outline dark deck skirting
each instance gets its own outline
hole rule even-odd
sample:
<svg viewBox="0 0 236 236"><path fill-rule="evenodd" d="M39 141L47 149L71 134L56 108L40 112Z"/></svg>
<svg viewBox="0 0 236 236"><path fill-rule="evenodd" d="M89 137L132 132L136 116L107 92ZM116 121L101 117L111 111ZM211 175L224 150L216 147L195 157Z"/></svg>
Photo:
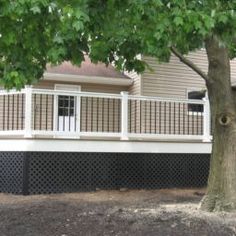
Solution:
<svg viewBox="0 0 236 236"><path fill-rule="evenodd" d="M53 152L0 152L0 192L29 195L27 194L38 194L57 193L87 191L93 191L97 189L118 189L122 188L135 189L153 189L168 188L201 187L206 186L209 169L210 154L194 154L132 153L83 153Z"/></svg>

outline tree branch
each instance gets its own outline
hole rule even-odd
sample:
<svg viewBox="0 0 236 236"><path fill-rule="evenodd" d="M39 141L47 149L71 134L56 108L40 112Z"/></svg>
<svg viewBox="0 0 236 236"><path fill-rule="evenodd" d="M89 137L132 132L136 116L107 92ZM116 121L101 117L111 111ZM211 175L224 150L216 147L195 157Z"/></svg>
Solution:
<svg viewBox="0 0 236 236"><path fill-rule="evenodd" d="M180 53L175 47L170 47L171 51L175 56L179 58L179 60L185 64L189 67L199 75L207 82L209 81L209 78L207 74L203 71L195 64Z"/></svg>

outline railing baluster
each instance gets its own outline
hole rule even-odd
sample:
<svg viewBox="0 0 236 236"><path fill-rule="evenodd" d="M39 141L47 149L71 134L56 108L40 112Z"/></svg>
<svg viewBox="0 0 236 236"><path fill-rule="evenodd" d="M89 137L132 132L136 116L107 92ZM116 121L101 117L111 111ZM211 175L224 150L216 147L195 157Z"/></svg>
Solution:
<svg viewBox="0 0 236 236"><path fill-rule="evenodd" d="M159 134L161 134L161 113L162 103L160 100L159 105Z"/></svg>
<svg viewBox="0 0 236 236"><path fill-rule="evenodd" d="M149 125L149 132L152 133L152 111L151 106L151 102L150 100L149 109L150 109L149 116L150 116L149 119L150 124Z"/></svg>
<svg viewBox="0 0 236 236"><path fill-rule="evenodd" d="M195 118L193 117L195 117L193 113L192 113L191 117L192 121L192 133L190 134L194 135L194 131L195 129L194 128L195 124L194 120L195 122Z"/></svg>
<svg viewBox="0 0 236 236"><path fill-rule="evenodd" d="M83 99L84 101L84 97L81 96L80 102L81 100L80 107L80 115L79 113L80 119L80 130L84 131L82 130L84 130L83 127L83 116L84 104Z"/></svg>
<svg viewBox="0 0 236 236"><path fill-rule="evenodd" d="M119 98L118 103L118 132L121 132L121 124L120 126L121 122L121 118L122 120L121 115L121 102L122 102Z"/></svg>
<svg viewBox="0 0 236 236"><path fill-rule="evenodd" d="M171 102L169 102L169 132L167 133L171 134L171 132L172 126L171 128L172 124L172 116L171 112L172 114L171 107Z"/></svg>
<svg viewBox="0 0 236 236"><path fill-rule="evenodd" d="M5 130L5 95L3 95L3 130Z"/></svg>
<svg viewBox="0 0 236 236"><path fill-rule="evenodd" d="M104 132L104 98L102 98L102 132Z"/></svg>
<svg viewBox="0 0 236 236"><path fill-rule="evenodd" d="M99 105L100 101L99 103L99 98L97 98L97 117L96 121L97 120L96 124L97 128L96 126L97 129L97 133L98 132L99 126Z"/></svg>
<svg viewBox="0 0 236 236"><path fill-rule="evenodd" d="M146 105L147 101L144 102L145 106L144 108L145 112L145 122L144 120L145 126L145 132L146 134L147 122L147 110Z"/></svg>
<svg viewBox="0 0 236 236"><path fill-rule="evenodd" d="M180 117L181 109L180 108L181 104L179 103L178 103L178 134L180 134Z"/></svg>
<svg viewBox="0 0 236 236"><path fill-rule="evenodd" d="M135 100L135 107L134 120L135 124L134 125L135 129L135 133L137 133L137 100Z"/></svg>
<svg viewBox="0 0 236 236"><path fill-rule="evenodd" d="M155 108L155 135L157 132L157 120L156 122L157 116L157 103L156 100L154 104Z"/></svg>
<svg viewBox="0 0 236 236"><path fill-rule="evenodd" d="M17 94L17 115L16 119L17 121L16 126L17 131L19 127L19 94Z"/></svg>
<svg viewBox="0 0 236 236"><path fill-rule="evenodd" d="M198 131L198 127L199 117L199 112L197 110L197 135L199 135Z"/></svg>
<svg viewBox="0 0 236 236"><path fill-rule="evenodd" d="M14 116L14 108L15 110L14 104L15 106L14 101L14 93L12 96L12 130L14 130L14 119L15 121Z"/></svg>
<svg viewBox="0 0 236 236"><path fill-rule="evenodd" d="M69 124L68 131L71 131L71 102L72 96L68 96L68 110L67 108L68 112L69 120Z"/></svg>
<svg viewBox="0 0 236 236"><path fill-rule="evenodd" d="M132 114L132 107L131 100L128 101L129 105L128 104L129 108L129 131L131 134L131 127L132 123L131 125L132 116L131 118Z"/></svg>
<svg viewBox="0 0 236 236"><path fill-rule="evenodd" d="M186 109L184 102L183 105L183 110L182 114L183 118L183 133L185 136L185 123Z"/></svg>
<svg viewBox="0 0 236 236"><path fill-rule="evenodd" d="M112 99L113 107L113 132L115 132L115 99Z"/></svg>
<svg viewBox="0 0 236 236"><path fill-rule="evenodd" d="M166 122L167 118L166 109L166 102L164 102L164 118L165 116L164 121L164 134L166 134Z"/></svg>
<svg viewBox="0 0 236 236"><path fill-rule="evenodd" d="M51 100L52 106L51 110L52 108L51 113L51 130L53 130L54 124L54 96L56 95L51 95Z"/></svg>
<svg viewBox="0 0 236 236"><path fill-rule="evenodd" d="M187 130L188 136L190 132L189 131L190 127L189 122L189 104L187 104L187 113L186 111L187 117Z"/></svg>
<svg viewBox="0 0 236 236"><path fill-rule="evenodd" d="M33 100L34 114L34 118L33 116L34 122L33 128L35 131L36 127L36 118L37 112L36 97L38 95L34 94L33 95L34 99Z"/></svg>
<svg viewBox="0 0 236 236"><path fill-rule="evenodd" d="M109 110L110 108L109 103L110 101L108 97L107 99L107 130L109 133L110 129L110 125L109 124L110 120L109 117L110 119L109 114L110 113Z"/></svg>
<svg viewBox="0 0 236 236"><path fill-rule="evenodd" d="M72 131L76 132L77 130L77 111L78 113L77 108L77 99L78 101L77 97L74 97L74 130Z"/></svg>
<svg viewBox="0 0 236 236"><path fill-rule="evenodd" d="M176 126L175 121L175 111L176 113L175 108L175 102L173 102L173 109L172 107L173 111L173 125L172 134L175 134L175 127L176 129L175 124Z"/></svg>
<svg viewBox="0 0 236 236"><path fill-rule="evenodd" d="M48 93L46 96L46 113L45 111L46 119L46 130L48 130Z"/></svg>
<svg viewBox="0 0 236 236"><path fill-rule="evenodd" d="M88 132L88 97L86 97L86 127L85 125L86 129L86 132Z"/></svg>
<svg viewBox="0 0 236 236"><path fill-rule="evenodd" d="M140 102L140 134L142 131L142 100L138 101Z"/></svg>
<svg viewBox="0 0 236 236"><path fill-rule="evenodd" d="M93 105L94 101L93 103L94 98L91 98L91 132L93 132L93 109L94 103Z"/></svg>
<svg viewBox="0 0 236 236"><path fill-rule="evenodd" d="M10 95L8 95L7 98L7 130L9 130L9 125L10 121L9 123L9 116L10 118L9 113L9 107L10 109L9 100Z"/></svg>
<svg viewBox="0 0 236 236"><path fill-rule="evenodd" d="M21 128L23 131L24 127L24 121L25 117L24 116L25 104L24 100L25 102L25 96L27 95L22 94L21 97L21 101L22 99L21 104Z"/></svg>
<svg viewBox="0 0 236 236"><path fill-rule="evenodd" d="M39 129L42 130L42 94L40 94L40 125Z"/></svg>

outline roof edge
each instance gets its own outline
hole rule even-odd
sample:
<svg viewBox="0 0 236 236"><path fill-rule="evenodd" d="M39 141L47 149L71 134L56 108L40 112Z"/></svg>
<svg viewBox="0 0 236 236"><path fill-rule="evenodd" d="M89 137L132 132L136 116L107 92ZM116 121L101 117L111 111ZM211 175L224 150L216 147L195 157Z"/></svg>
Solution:
<svg viewBox="0 0 236 236"><path fill-rule="evenodd" d="M66 74L50 73L46 72L45 74L44 72L43 80L59 81L68 82L78 82L82 83L99 84L109 85L120 86L129 86L133 84L133 79L129 78L122 78L108 77L94 76L76 75Z"/></svg>

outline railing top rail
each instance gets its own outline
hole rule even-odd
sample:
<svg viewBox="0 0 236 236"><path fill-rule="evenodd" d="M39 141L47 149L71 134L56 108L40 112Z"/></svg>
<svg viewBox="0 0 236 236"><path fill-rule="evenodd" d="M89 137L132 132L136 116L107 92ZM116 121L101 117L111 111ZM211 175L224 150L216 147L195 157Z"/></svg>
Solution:
<svg viewBox="0 0 236 236"><path fill-rule="evenodd" d="M1 90L0 88L0 95L9 95L20 94L24 94L25 93L25 89L23 89L19 91L15 89L12 89L8 91L6 90Z"/></svg>
<svg viewBox="0 0 236 236"><path fill-rule="evenodd" d="M129 95L129 99L131 100L135 100L150 101L168 102L184 103L187 104L200 104L204 105L206 101L202 100L198 99L200 100L190 99L186 99L170 98L154 97L145 96Z"/></svg>
<svg viewBox="0 0 236 236"><path fill-rule="evenodd" d="M32 93L35 94L45 94L52 95L77 96L89 97L106 98L121 99L123 95L119 94L103 93L92 92L76 91L62 90L44 89L32 88ZM152 101L167 102L171 102L189 104L201 104L203 105L207 102L204 100L187 99L171 98L156 97L150 96L149 96L127 95L130 100ZM0 96L4 95L24 94L26 91L25 89L18 91L14 89L8 91L4 90L0 90Z"/></svg>

